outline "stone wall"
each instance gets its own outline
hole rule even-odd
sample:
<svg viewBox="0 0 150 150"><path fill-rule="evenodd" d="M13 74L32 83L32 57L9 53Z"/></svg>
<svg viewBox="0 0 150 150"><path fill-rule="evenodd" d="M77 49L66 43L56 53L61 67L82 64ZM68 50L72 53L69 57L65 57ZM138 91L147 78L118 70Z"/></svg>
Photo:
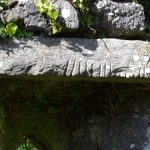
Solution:
<svg viewBox="0 0 150 150"><path fill-rule="evenodd" d="M114 2L110 0L96 1L92 1L94 2L89 1L88 9L89 9L88 13L84 12L83 14L79 8L75 8L76 5L66 0L58 0L53 3L54 7L59 13L59 17L56 21L63 26L63 30L60 32L65 33L73 33L70 35L75 36L81 32L79 37L86 35L85 32L90 32L90 36L92 37L92 32L99 34L105 34L106 37L110 37L135 38L140 37L140 38L144 36L145 23L145 19L144 10L143 6L134 2L126 3L122 3ZM47 16L40 13L37 7L37 1L23 1L13 0L8 9L1 11L1 14L0 14L3 24L6 24L15 19L16 21L20 22L22 28L25 28L25 30L32 31L36 33L39 32L43 32L48 35L52 34L53 27L52 23L52 18ZM101 36L103 35L99 35L99 37Z"/></svg>
<svg viewBox="0 0 150 150"><path fill-rule="evenodd" d="M0 41L0 150L16 150L19 144L27 138L40 150L150 150L150 78L150 45L148 33L145 33L145 18L144 9L142 5L133 2L125 3L120 3L115 1L105 0L98 0L90 3L90 11L94 17L92 25L81 28L80 19L81 12L69 1L65 0L59 0L54 2L55 9L61 13L57 21L63 25L63 30L61 34L54 36L52 33L51 19L40 13L36 6L37 1L21 0L13 0L8 7L0 12L0 17L4 26L15 19L24 30L34 32L36 35L31 38L1 38ZM93 32L105 31L107 37L111 38L94 38L90 34L90 39L84 38L80 36L86 34L87 29ZM80 38L57 38L55 37L67 35L77 37L78 33Z"/></svg>
<svg viewBox="0 0 150 150"><path fill-rule="evenodd" d="M13 77L7 76L1 76L0 83L1 84L0 91L0 120L1 124L0 129L0 148L3 150L10 150L8 149L16 150L17 145L26 137L40 150L110 150L114 149L119 150L148 150L150 143L149 136L150 120L149 116L150 110L149 111L150 103L149 99L150 97L150 88L149 80L142 80L141 83L137 79L133 84L133 80L128 79L127 81L117 79L115 82L114 78L97 80L84 78L66 78L46 76L17 76Z"/></svg>

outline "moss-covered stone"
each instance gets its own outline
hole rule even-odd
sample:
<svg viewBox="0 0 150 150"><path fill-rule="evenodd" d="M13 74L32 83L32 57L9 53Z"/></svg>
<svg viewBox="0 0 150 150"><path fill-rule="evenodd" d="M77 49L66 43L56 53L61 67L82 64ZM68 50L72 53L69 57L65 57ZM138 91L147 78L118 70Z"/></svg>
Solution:
<svg viewBox="0 0 150 150"><path fill-rule="evenodd" d="M1 76L0 83L0 145L2 150L16 150L16 148L24 138L28 138L37 148L43 147L47 150L68 150L68 146L69 136L71 132L83 127L87 121L96 116L100 118L107 117L112 118L117 115L121 114L127 111L128 113L133 111L132 105L135 109L137 106L134 102L134 97L136 97L136 103L139 96L139 90L144 98L144 93L150 91L149 80L147 79L142 79L138 80L134 79L130 80L126 80L113 78L109 79L87 78L68 78L49 77L49 78L42 76L19 77L15 77ZM145 102L143 100L140 102L141 98L140 98L138 106Z"/></svg>

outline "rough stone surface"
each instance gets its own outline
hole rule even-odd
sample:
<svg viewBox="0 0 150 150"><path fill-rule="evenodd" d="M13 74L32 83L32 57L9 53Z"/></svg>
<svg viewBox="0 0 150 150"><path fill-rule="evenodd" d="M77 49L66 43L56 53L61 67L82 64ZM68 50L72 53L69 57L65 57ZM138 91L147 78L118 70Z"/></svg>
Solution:
<svg viewBox="0 0 150 150"><path fill-rule="evenodd" d="M59 17L58 22L61 22L65 24L64 28L65 26L68 29L78 29L79 27L79 22L78 13L77 11L73 6L68 0L56 0L54 1L53 2L53 6L55 7L56 11L58 11L60 16ZM34 0L35 4L36 4L38 0ZM52 2L51 0L49 1Z"/></svg>
<svg viewBox="0 0 150 150"><path fill-rule="evenodd" d="M149 97L150 99L150 94L148 91L146 95L146 93L142 91L137 91L126 97L127 102L128 100L129 105L127 109L129 109L130 110L125 110L123 114L120 113L119 115L111 119L105 119L99 118L99 121L94 121L93 116L89 121L84 127L84 129L81 129L76 132L73 133L70 140L70 149L68 150L85 150L83 149L90 150L150 150L150 104ZM128 111L131 110L133 111Z"/></svg>
<svg viewBox="0 0 150 150"><path fill-rule="evenodd" d="M50 18L47 18L42 15L39 11L36 6L37 0L31 1L33 0L17 0L19 1L14 0L10 5L16 4L14 7L14 8L6 10L1 13L1 18L3 22L5 24L13 20L13 19L18 20L22 20L26 29L33 31L45 31L46 34L51 35L52 33L52 31L50 23L51 22ZM59 13L60 11L60 18L59 16L58 22L60 22L64 23L64 28L72 29L76 29L79 27L79 23L77 11L75 9L68 1L64 0L59 0L54 3L54 6Z"/></svg>
<svg viewBox="0 0 150 150"><path fill-rule="evenodd" d="M98 28L100 27L104 28L108 36L113 37L118 37L125 36L129 37L133 36L142 35L144 31L144 22L145 18L144 14L144 10L142 6L142 5L134 3L120 3L114 2L110 0L98 0L97 2L93 3L92 9L94 13L101 15L98 21L97 19L95 23Z"/></svg>
<svg viewBox="0 0 150 150"><path fill-rule="evenodd" d="M93 27L97 30L102 30L104 29L105 34L110 37L131 37L142 36L144 32L145 25L144 24L145 19L144 12L142 5L134 3L120 3L114 2L110 0L99 0L96 2L92 2L90 8L93 13L94 23ZM10 4L11 7L7 10L2 11L1 15L0 15L2 20L5 24L9 22L14 19L18 20L22 20L24 24L26 29L33 31L44 31L49 35L53 34L52 33L52 29L50 24L51 20L51 19L45 16L40 14L40 13L36 7L37 0L13 0ZM68 32L77 31L75 30L79 28L79 18L80 12L76 9L74 7L68 0L57 0L53 2L53 4L56 10L60 13L59 18L56 20L63 25L64 29L63 31Z"/></svg>
<svg viewBox="0 0 150 150"><path fill-rule="evenodd" d="M38 37L31 39L23 39L5 40L1 42L0 49L0 74L16 75L27 74L27 75L50 74L50 75L55 74L62 76L75 76L102 77L114 76L129 77L150 77L150 43L143 41L135 41L112 39L91 39L61 38L63 39L55 38L47 38Z"/></svg>
<svg viewBox="0 0 150 150"><path fill-rule="evenodd" d="M3 22L5 24L13 20L13 19L22 21L26 29L33 31L44 31L50 34L51 34L51 31L50 26L47 19L45 19L36 7L33 1L29 0L31 1L27 0L29 1L19 1L17 2L15 7L9 10L3 11L1 14L1 18Z"/></svg>
<svg viewBox="0 0 150 150"><path fill-rule="evenodd" d="M139 115L130 116L124 115L126 116L120 116L115 118L111 121L104 121L99 125L94 124L93 126L90 126L85 129L80 130L72 134L72 135L69 146L69 150L120 150L149 150L150 148L150 117L149 115L137 116Z"/></svg>
<svg viewBox="0 0 150 150"><path fill-rule="evenodd" d="M58 12L62 12L60 13L60 17L62 18L62 20L65 24L67 28L72 29L78 29L79 27L79 20L77 10L73 7L69 1L63 0L57 0L54 4L55 8Z"/></svg>

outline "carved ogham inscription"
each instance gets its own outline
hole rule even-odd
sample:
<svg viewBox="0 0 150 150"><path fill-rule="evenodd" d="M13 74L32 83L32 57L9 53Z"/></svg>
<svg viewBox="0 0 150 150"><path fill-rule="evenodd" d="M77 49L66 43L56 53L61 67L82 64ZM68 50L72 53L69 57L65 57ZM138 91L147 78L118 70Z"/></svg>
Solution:
<svg viewBox="0 0 150 150"><path fill-rule="evenodd" d="M14 75L31 74L29 75L47 74L51 75L56 74L62 76L75 76L98 77L107 77L111 76L126 77L126 78L133 77L150 77L150 43L143 41L117 40L119 39L104 39L105 43L109 46L110 54L106 49L102 40L96 39L80 39L72 38L74 39L64 38L53 39L47 38L48 39L40 38L34 39L20 39L14 39L4 43L0 45L0 74ZM25 49L21 47L26 47ZM11 69L16 68L18 69Z"/></svg>

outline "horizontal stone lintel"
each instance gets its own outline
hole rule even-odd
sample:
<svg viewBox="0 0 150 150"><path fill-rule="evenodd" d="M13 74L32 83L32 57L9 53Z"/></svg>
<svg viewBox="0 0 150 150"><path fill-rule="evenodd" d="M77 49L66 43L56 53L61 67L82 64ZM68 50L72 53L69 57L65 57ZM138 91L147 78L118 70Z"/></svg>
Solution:
<svg viewBox="0 0 150 150"><path fill-rule="evenodd" d="M139 40L133 40L107 39L91 39L69 38L51 38L35 37L31 39L6 39L0 41L0 74L3 75L54 75L70 77L74 76L83 77L98 77L96 78L105 77L107 78L112 76L129 78L131 77L150 78L150 42L143 41Z"/></svg>

